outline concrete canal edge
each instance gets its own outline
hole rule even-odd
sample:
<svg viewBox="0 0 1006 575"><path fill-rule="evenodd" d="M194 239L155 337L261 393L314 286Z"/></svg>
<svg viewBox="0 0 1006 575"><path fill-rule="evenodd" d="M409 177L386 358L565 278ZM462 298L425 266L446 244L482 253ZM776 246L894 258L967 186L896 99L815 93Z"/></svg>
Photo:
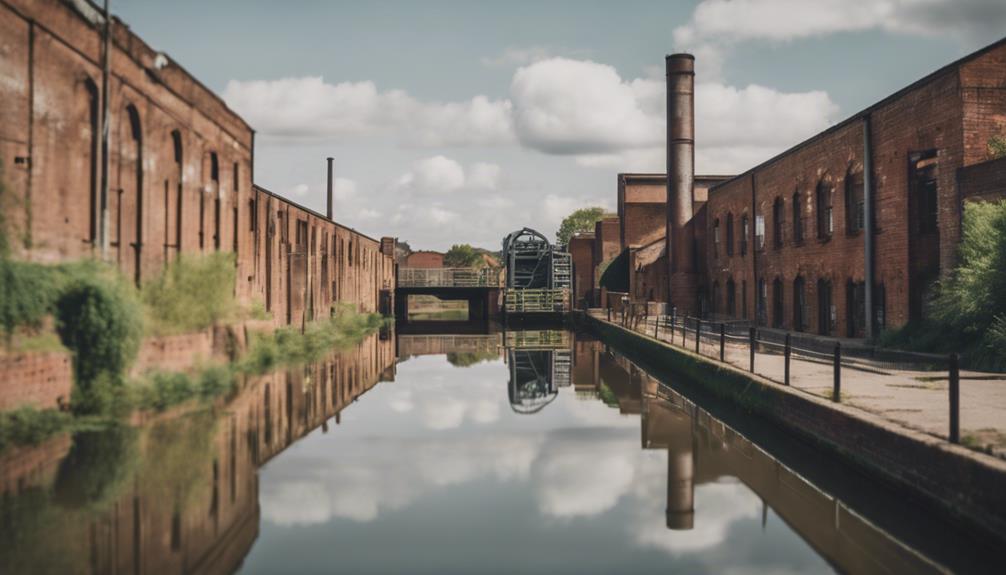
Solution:
<svg viewBox="0 0 1006 575"><path fill-rule="evenodd" d="M1006 461L901 426L864 411L810 395L779 384L757 375L668 344L650 337L581 313L578 317L601 335L605 342L614 344L620 352L643 365L682 375L695 387L790 429L813 442L824 446L858 467L901 488L905 488L944 509L951 515L1000 539L1006 538Z"/></svg>

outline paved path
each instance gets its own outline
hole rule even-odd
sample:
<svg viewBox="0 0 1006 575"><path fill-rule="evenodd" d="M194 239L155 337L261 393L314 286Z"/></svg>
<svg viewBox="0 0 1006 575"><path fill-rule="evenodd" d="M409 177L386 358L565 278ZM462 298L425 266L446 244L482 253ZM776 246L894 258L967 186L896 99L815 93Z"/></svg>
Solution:
<svg viewBox="0 0 1006 575"><path fill-rule="evenodd" d="M857 359L863 370L842 363L841 402L872 413L898 424L942 438L947 438L949 427L949 406L948 375L946 371L891 369L883 364ZM1006 375L966 371L962 371L960 386L960 432L962 444L991 452L1006 459ZM807 393L830 399L833 391L833 367L830 361L809 361L794 354L790 364L791 386ZM784 359L781 350L777 353L759 351L755 357L755 373L781 383L784 377ZM749 369L749 351L746 341L729 340L725 348L725 358L728 363L745 370ZM719 342L703 339L701 353L716 361L719 356ZM690 332L686 338L685 349L695 352L694 334ZM674 345L681 346L680 330L675 332ZM669 341L669 333L660 333L660 340ZM651 322L645 332L652 336L654 327ZM598 319L606 319L600 315L593 315Z"/></svg>

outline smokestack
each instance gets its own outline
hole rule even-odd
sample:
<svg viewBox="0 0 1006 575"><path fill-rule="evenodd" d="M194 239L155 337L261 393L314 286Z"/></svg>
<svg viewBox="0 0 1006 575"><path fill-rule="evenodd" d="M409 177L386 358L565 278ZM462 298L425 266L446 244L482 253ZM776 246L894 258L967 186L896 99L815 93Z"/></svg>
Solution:
<svg viewBox="0 0 1006 575"><path fill-rule="evenodd" d="M334 175L334 158L328 156L327 161L327 206L326 215L329 220L333 220L333 197Z"/></svg>
<svg viewBox="0 0 1006 575"><path fill-rule="evenodd" d="M667 248L670 259L670 295L671 303L686 311L695 308L695 286L693 254L694 232L691 220L693 215L694 153L694 56L685 52L666 56L667 108Z"/></svg>

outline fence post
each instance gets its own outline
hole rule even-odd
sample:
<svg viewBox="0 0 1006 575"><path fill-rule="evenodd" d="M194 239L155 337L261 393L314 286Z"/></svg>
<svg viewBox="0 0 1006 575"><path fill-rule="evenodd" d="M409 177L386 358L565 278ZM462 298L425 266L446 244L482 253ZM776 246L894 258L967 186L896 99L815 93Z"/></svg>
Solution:
<svg viewBox="0 0 1006 575"><path fill-rule="evenodd" d="M701 322L701 318L696 318L695 350L696 354L700 354L700 342Z"/></svg>
<svg viewBox="0 0 1006 575"><path fill-rule="evenodd" d="M833 402L840 402L841 386L841 346L840 342L836 342L834 350L834 366L833 371L834 375L833 392Z"/></svg>
<svg viewBox="0 0 1006 575"><path fill-rule="evenodd" d="M749 327L749 366L750 372L754 373L755 365L755 357L756 335L756 331L755 327Z"/></svg>
<svg viewBox="0 0 1006 575"><path fill-rule="evenodd" d="M686 328L688 316L687 315L683 317L682 322L682 344L681 342L682 347L684 347L686 342Z"/></svg>
<svg viewBox="0 0 1006 575"><path fill-rule="evenodd" d="M725 361L725 323L720 323L720 335L719 342L720 350L719 348L720 361L723 362Z"/></svg>
<svg viewBox="0 0 1006 575"><path fill-rule="evenodd" d="M952 443L959 443L959 421L960 411L959 358L957 353L951 353L949 359L949 388L950 420L949 441Z"/></svg>
<svg viewBox="0 0 1006 575"><path fill-rule="evenodd" d="M789 332L785 333L784 354L784 385L789 386L790 384L790 370L791 348L791 336Z"/></svg>
<svg viewBox="0 0 1006 575"><path fill-rule="evenodd" d="M610 322L611 322L611 309L610 305L607 309L607 321Z"/></svg>
<svg viewBox="0 0 1006 575"><path fill-rule="evenodd" d="M655 319L654 338L659 340L659 326L661 315L657 314L655 317Z"/></svg>
<svg viewBox="0 0 1006 575"><path fill-rule="evenodd" d="M676 322L676 306L672 306L671 313L670 338L670 342L673 346L675 332Z"/></svg>

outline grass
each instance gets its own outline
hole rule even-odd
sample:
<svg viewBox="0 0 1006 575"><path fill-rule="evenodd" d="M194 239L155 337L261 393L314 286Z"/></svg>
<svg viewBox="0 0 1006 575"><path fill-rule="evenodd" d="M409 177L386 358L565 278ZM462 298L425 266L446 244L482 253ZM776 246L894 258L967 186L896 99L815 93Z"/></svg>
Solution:
<svg viewBox="0 0 1006 575"><path fill-rule="evenodd" d="M143 302L150 320L152 333L160 334L198 331L231 319L236 315L238 308L234 294L235 276L234 255L219 252L207 255L184 255L164 268L160 274L143 285L141 292Z"/></svg>

